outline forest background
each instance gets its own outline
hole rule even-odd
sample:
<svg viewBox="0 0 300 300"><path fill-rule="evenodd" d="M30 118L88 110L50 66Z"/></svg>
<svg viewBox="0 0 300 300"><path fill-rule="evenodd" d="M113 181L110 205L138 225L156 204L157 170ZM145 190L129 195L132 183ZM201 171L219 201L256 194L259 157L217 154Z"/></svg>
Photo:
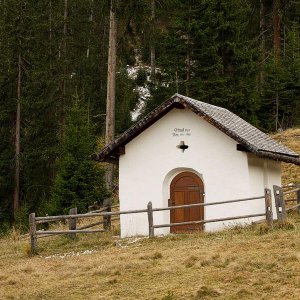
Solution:
<svg viewBox="0 0 300 300"><path fill-rule="evenodd" d="M0 0L0 227L3 232L13 224L25 224L29 212L41 214L61 213L75 204L81 212L96 201L100 202L110 194L104 183L104 166L94 165L89 156L104 146L105 127L107 94L109 43L113 33L116 44L116 84L113 88L116 94L115 135L120 134L139 119L176 92L213 104L227 108L266 132L272 132L298 126L300 121L300 0L75 0ZM111 10L115 15L115 31L111 31Z"/></svg>

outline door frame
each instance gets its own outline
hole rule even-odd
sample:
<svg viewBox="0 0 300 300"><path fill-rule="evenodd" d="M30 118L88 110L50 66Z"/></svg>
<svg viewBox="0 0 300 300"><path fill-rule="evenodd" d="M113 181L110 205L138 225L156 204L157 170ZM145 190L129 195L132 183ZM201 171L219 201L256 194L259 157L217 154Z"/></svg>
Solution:
<svg viewBox="0 0 300 300"><path fill-rule="evenodd" d="M178 173L170 180L169 185L169 196L168 205L169 207L173 205L172 201L174 188L176 187L176 184L178 180L186 175L190 175L196 180L199 187L199 188L203 190L203 194L201 195L200 196L200 202L198 203L204 203L205 201L204 196L205 198L205 191L204 182L201 175L200 174L198 175L197 173L190 170L182 170L182 171ZM200 205L199 209L201 210L200 214L200 218L201 216L203 217L199 219L204 221L205 217L205 207ZM172 219L174 218L174 216L171 212L175 210L171 210L170 213L170 223L174 223ZM200 230L204 230L204 228L205 224L202 224ZM171 232L174 227L170 227L170 232Z"/></svg>

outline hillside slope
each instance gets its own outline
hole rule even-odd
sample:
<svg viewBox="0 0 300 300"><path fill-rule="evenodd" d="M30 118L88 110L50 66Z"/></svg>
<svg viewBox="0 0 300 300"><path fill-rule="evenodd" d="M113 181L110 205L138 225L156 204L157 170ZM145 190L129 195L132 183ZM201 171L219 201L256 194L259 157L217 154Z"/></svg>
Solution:
<svg viewBox="0 0 300 300"><path fill-rule="evenodd" d="M273 135L273 138L285 145L289 147L291 149L300 154L300 128L295 128L297 129L290 129ZM291 164L282 163L282 181L284 185L291 183L300 182L300 167L295 165Z"/></svg>
<svg viewBox="0 0 300 300"><path fill-rule="evenodd" d="M159 299L163 300L188 299L299 299L300 287L300 217L295 214L290 216L290 221L283 226L276 225L274 230L270 231L264 224L242 228L238 227L214 233L200 233L163 237L150 240L146 238L139 239L119 240L117 236L104 234L82 235L74 241L64 237L52 237L38 241L39 255L30 259L27 255L29 242L18 241L18 236L14 231L10 236L0 240L0 299ZM276 134L275 138L300 153L300 128ZM300 181L299 168L288 164L283 164L284 172L284 183Z"/></svg>
<svg viewBox="0 0 300 300"><path fill-rule="evenodd" d="M299 218L294 220L296 225L268 232L263 224L245 229L237 228L221 232L208 234L204 233L172 236L161 238L123 241L115 243L112 238L100 236L87 237L82 235L79 240L74 242L62 237L40 242L40 255L30 259L19 249L25 245L9 239L0 241L0 299L162 299L166 300L181 299L299 299L300 285L300 234Z"/></svg>

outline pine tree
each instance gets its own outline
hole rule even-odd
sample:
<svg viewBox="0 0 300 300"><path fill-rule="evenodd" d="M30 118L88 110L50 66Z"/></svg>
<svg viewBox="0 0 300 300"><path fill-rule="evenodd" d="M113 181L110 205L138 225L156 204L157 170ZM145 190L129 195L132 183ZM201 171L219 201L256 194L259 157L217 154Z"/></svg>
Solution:
<svg viewBox="0 0 300 300"><path fill-rule="evenodd" d="M0 151L0 222L6 220L11 222L13 214L13 191L15 184L15 175L16 158L14 150L16 111L18 101L21 109L20 136L20 193L19 201L22 217L26 221L29 210L41 214L48 213L46 205L50 200L50 191L53 185L53 179L56 173L55 166L55 161L61 157L59 138L62 134L67 112L71 104L71 95L77 91L83 95L90 112L90 124L95 123L94 140L97 135L103 135L105 131L104 121L106 98L108 22L109 16L109 7L105 1L61 1L43 0L37 2L20 0L0 1L1 12L0 23L0 84L1 88L0 109L1 140ZM117 101L122 108L117 114L117 128L122 131L129 125L129 99L134 99L130 93L131 83L123 76L117 91L120 96ZM22 75L21 98L17 100L18 58L21 52L21 67ZM120 53L120 60L128 60L128 54ZM125 90L127 95L124 99L122 94Z"/></svg>
<svg viewBox="0 0 300 300"><path fill-rule="evenodd" d="M256 112L258 108L256 86L256 79L257 67L256 62L257 50L251 38L246 35L251 17L251 7L247 0L205 0L203 1L177 1L170 13L170 17L166 28L159 38L159 48L157 55L157 64L161 69L161 84L153 88L153 100L149 103L152 107L165 99L166 92L170 95L177 91L203 101L225 107L256 124Z"/></svg>
<svg viewBox="0 0 300 300"><path fill-rule="evenodd" d="M92 132L92 127L89 120L87 109L83 107L83 103L76 98L68 114L66 121L66 125L62 139L61 157L58 164L57 174L55 178L50 211L53 213L59 213L66 212L72 207L77 207L79 212L85 212L90 205L96 202L101 203L108 195L103 178L103 170L90 159L90 155L95 152L96 141Z"/></svg>
<svg viewBox="0 0 300 300"><path fill-rule="evenodd" d="M268 33L267 38L268 57L265 58L264 63L265 70L263 83L261 87L261 107L258 113L260 121L260 126L268 131L273 131L281 129L286 129L300 124L300 104L299 100L300 90L300 51L299 47L300 37L299 25L300 17L300 7L299 3L292 1L282 2L284 1L274 0L267 7L267 13L272 16L268 20L268 24L271 29Z"/></svg>

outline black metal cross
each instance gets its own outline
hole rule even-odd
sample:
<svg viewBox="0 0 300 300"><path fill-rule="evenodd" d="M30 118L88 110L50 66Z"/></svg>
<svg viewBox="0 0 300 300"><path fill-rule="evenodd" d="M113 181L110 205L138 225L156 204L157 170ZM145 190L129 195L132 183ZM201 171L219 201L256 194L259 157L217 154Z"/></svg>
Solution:
<svg viewBox="0 0 300 300"><path fill-rule="evenodd" d="M180 141L179 145L176 146L177 148L182 150L183 153L189 146L187 145L185 145L184 141Z"/></svg>

